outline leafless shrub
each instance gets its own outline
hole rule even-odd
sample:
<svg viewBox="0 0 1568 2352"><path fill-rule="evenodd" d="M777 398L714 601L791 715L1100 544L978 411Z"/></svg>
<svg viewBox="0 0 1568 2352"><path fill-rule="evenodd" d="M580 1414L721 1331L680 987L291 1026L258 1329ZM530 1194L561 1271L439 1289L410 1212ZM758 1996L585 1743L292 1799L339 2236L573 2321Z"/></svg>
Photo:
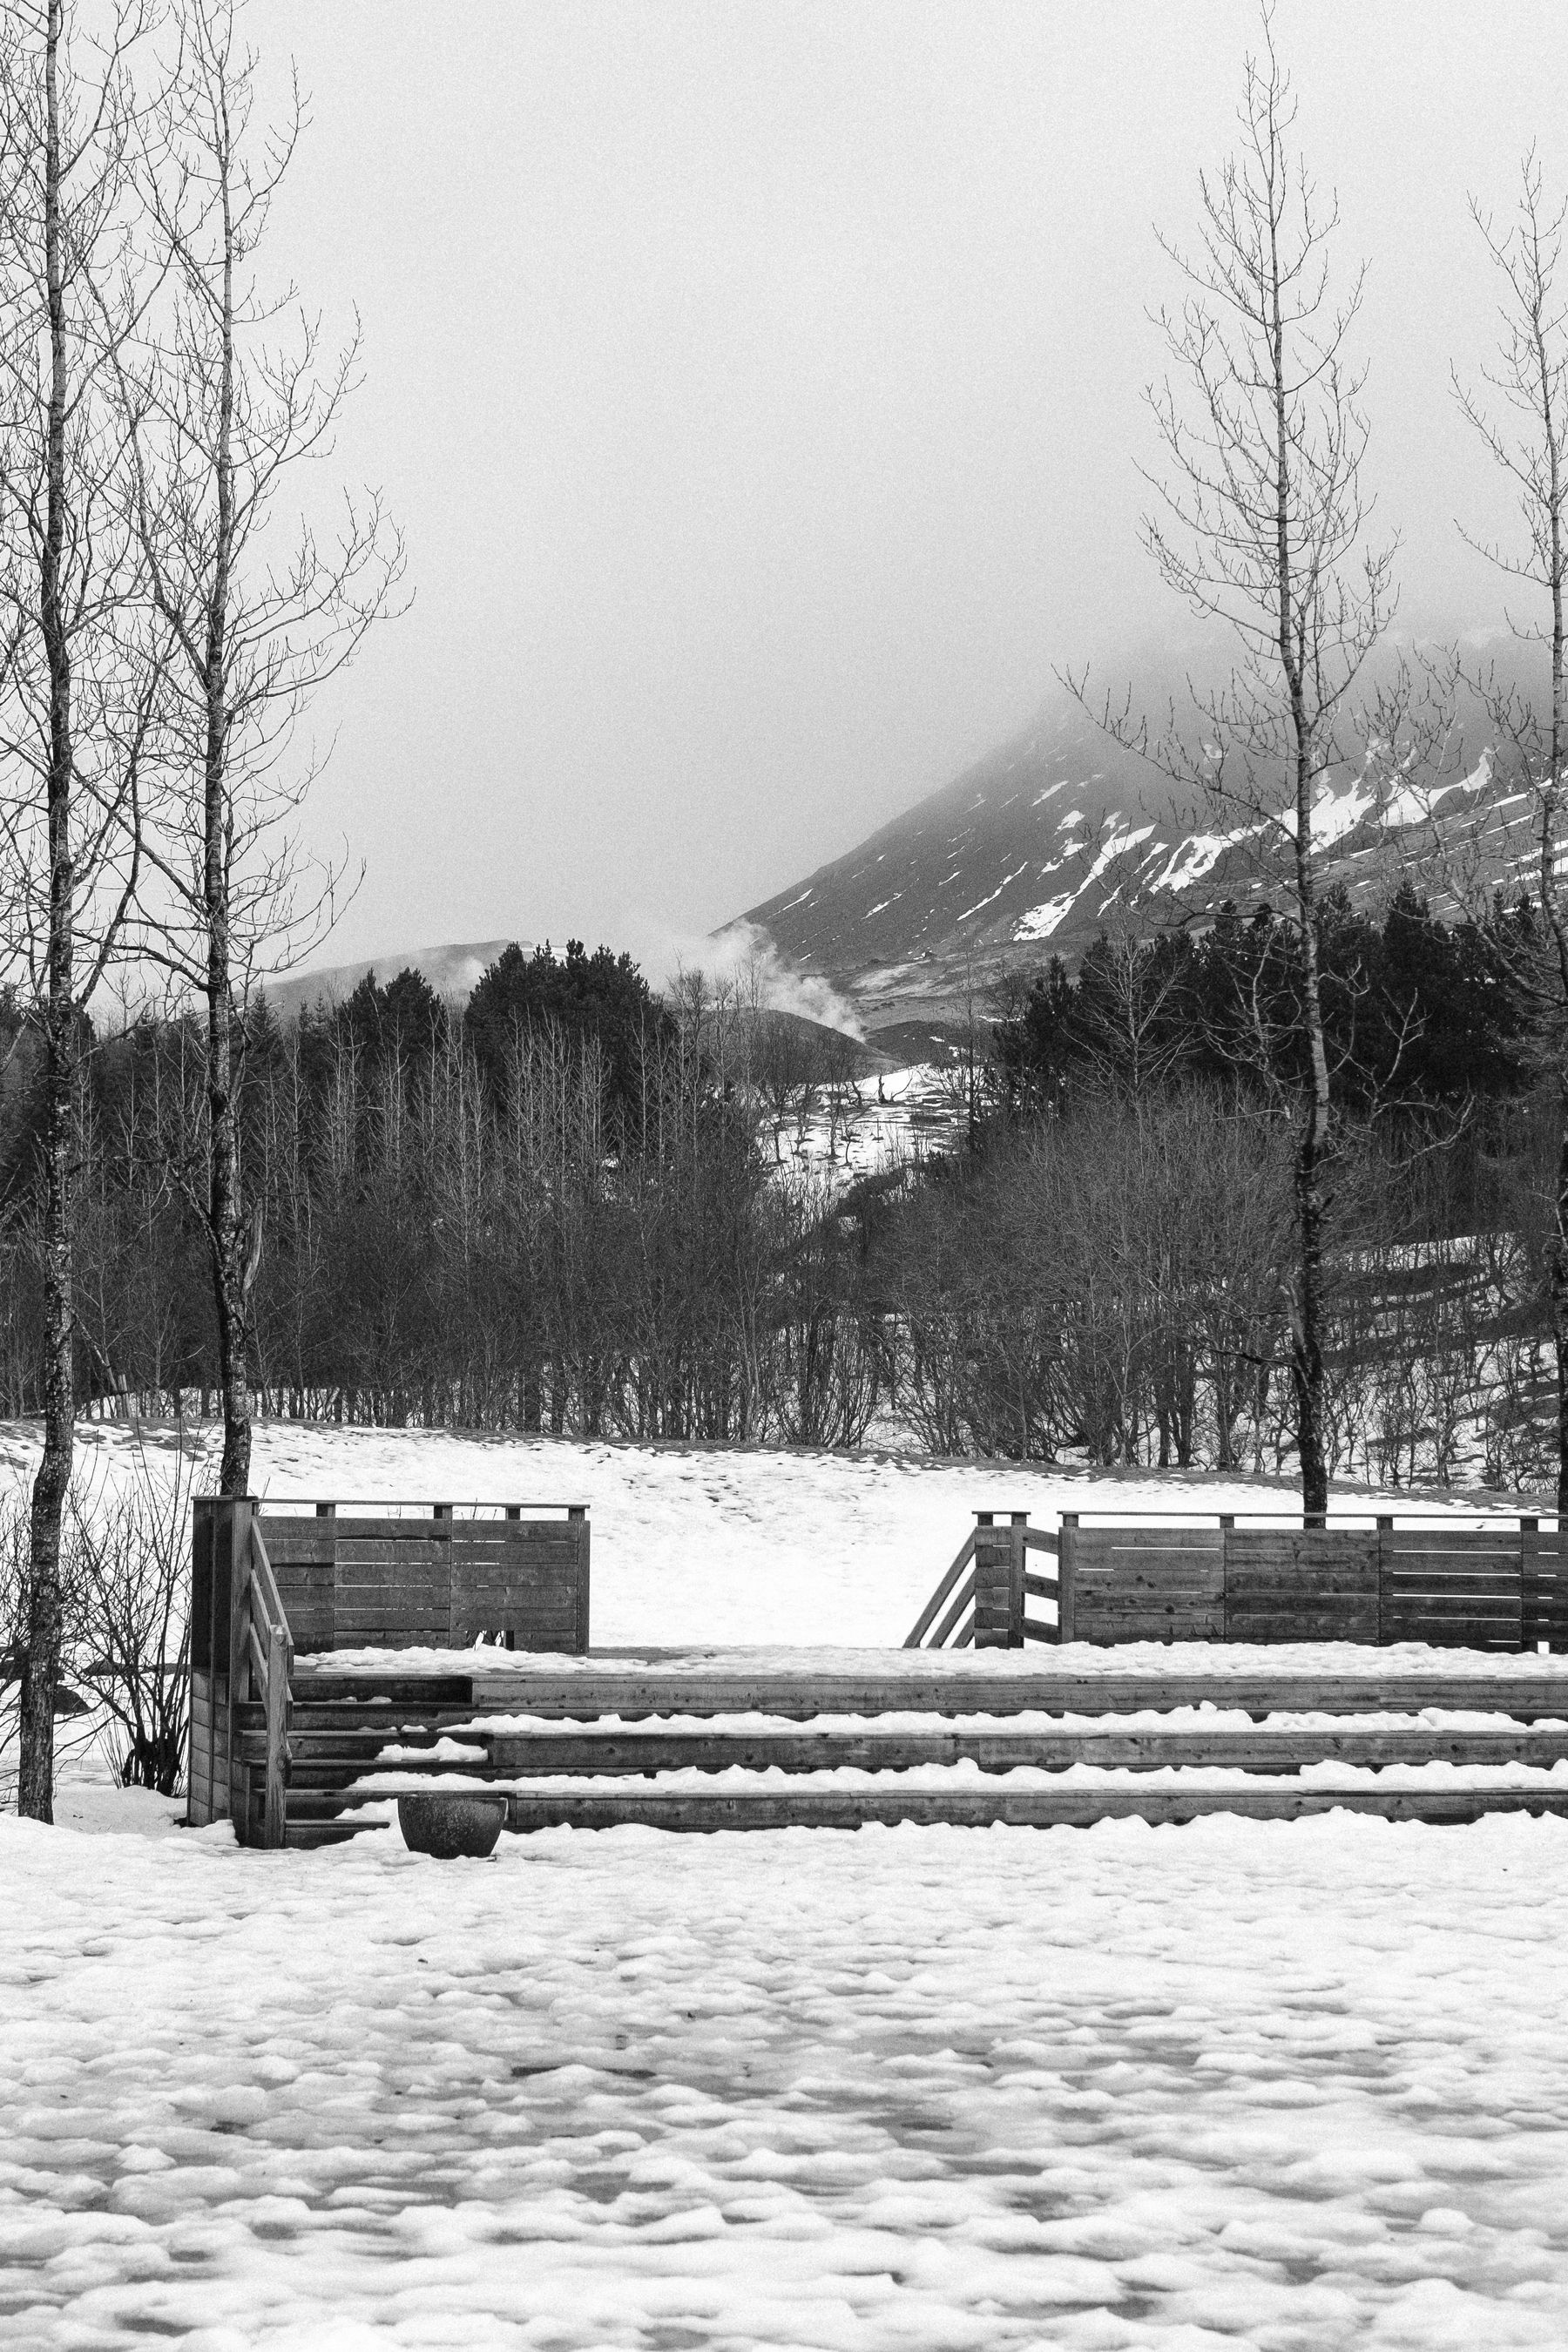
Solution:
<svg viewBox="0 0 1568 2352"><path fill-rule="evenodd" d="M189 1582L190 1504L200 1461L177 1444L165 1478L139 1440L131 1456L130 1474L112 1484L100 1476L96 1493L79 1483L69 1498L74 1682L105 1714L116 1768L122 1781L174 1795L184 1770L189 1712Z"/></svg>

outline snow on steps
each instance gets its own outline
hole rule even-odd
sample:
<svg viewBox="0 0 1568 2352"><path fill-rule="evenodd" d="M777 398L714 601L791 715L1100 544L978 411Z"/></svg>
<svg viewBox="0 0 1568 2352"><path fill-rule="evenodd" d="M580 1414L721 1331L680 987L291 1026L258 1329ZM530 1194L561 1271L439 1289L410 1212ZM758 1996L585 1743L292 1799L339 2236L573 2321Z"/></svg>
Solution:
<svg viewBox="0 0 1568 2352"><path fill-rule="evenodd" d="M1048 1826L1128 1816L1176 1822L1215 1812L1287 1819L1343 1808L1400 1820L1466 1822L1495 1811L1568 1813L1568 1661L1480 1658L1458 1671L1424 1654L1375 1654L1348 1669L1336 1653L1314 1671L1198 1655L1159 1669L1040 1668L1018 1654L906 1664L904 1654L797 1652L509 1662L460 1674L444 1655L426 1673L364 1661L301 1662L294 1681L288 1843L330 1843L386 1822L400 1788L503 1785L512 1830L637 1824L682 1831L926 1822ZM242 1709L242 1750L255 1752L262 1729Z"/></svg>

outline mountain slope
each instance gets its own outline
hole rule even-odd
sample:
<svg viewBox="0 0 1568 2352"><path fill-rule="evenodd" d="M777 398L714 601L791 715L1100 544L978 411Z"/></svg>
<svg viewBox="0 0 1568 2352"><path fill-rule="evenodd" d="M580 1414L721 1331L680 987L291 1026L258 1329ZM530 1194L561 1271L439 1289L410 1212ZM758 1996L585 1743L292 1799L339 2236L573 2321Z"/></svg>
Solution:
<svg viewBox="0 0 1568 2352"><path fill-rule="evenodd" d="M1102 928L1128 924L1143 932L1172 921L1200 921L1226 898L1245 906L1279 898L1281 837L1269 844L1237 818L1226 831L1178 809L1149 765L1115 746L1074 703L1044 714L1031 728L856 846L742 919L765 930L787 963L822 974L849 1000L868 1027L951 1014L1004 969L1061 953L1070 964ZM1430 879L1436 836L1428 798L1406 785L1379 790L1354 774L1319 793L1313 827L1325 883L1342 879L1357 898L1385 887L1394 864ZM1489 824L1488 870L1496 879L1530 873L1529 807L1522 795L1499 796L1485 750L1436 793L1446 836Z"/></svg>

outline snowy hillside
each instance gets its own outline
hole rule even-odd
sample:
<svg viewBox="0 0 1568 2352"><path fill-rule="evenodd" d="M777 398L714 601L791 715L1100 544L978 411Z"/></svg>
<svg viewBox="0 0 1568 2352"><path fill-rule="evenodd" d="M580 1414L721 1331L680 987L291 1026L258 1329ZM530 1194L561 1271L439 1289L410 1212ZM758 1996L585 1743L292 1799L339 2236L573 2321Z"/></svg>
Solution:
<svg viewBox="0 0 1568 2352"><path fill-rule="evenodd" d="M1105 924L1129 918L1140 930L1197 918L1228 898L1246 907L1279 891L1268 845L1244 823L1216 832L1214 819L1177 806L1150 766L1118 749L1076 704L1064 698L1025 732L844 855L750 911L743 920L765 931L786 963L826 979L850 1002L875 1044L886 1025L952 1015L1002 967L1060 951L1070 962ZM1343 880L1354 898L1384 886L1392 862L1418 873L1431 863L1436 814L1446 830L1466 831L1486 812L1489 870L1498 878L1530 875L1529 800L1495 794L1490 758L1479 750L1462 773L1449 775L1429 794L1405 782L1389 791L1352 774L1321 790L1313 820L1327 881Z"/></svg>
<svg viewBox="0 0 1568 2352"><path fill-rule="evenodd" d="M252 1487L265 1501L317 1500L414 1505L586 1504L593 1533L593 1639L596 1644L701 1643L899 1644L981 1509L1027 1510L1035 1524L1054 1528L1062 1509L1199 1515L1300 1510L1299 1490L1288 1482L1202 1474L1101 1474L1014 1464L942 1462L920 1454L622 1444L268 1422L257 1424ZM89 1423L79 1432L79 1470L89 1494L133 1474L134 1436L126 1424ZM30 1476L38 1458L36 1429L14 1424L0 1433L0 1483ZM1409 1496L1345 1485L1336 1487L1336 1510L1410 1509ZM168 1428L147 1431L147 1450L156 1475L169 1475L177 1440ZM218 1441L210 1430L198 1436L207 1468L197 1487L215 1487ZM1423 1497L1419 1509L1440 1517L1449 1507Z"/></svg>

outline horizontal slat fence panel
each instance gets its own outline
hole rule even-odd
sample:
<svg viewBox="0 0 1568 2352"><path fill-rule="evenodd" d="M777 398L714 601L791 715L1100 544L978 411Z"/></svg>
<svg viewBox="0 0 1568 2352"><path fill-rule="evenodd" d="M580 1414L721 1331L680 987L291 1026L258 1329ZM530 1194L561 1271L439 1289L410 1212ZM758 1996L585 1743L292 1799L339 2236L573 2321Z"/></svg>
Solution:
<svg viewBox="0 0 1568 2352"><path fill-rule="evenodd" d="M309 1652L333 1647L335 1622L334 1521L324 1517L263 1517L262 1523L268 1553L297 1652Z"/></svg>
<svg viewBox="0 0 1568 2352"><path fill-rule="evenodd" d="M1078 1528L1071 1531L1072 1633L1076 1639L1100 1644L1136 1641L1197 1641L1225 1637L1225 1539L1220 1531L1187 1528Z"/></svg>
<svg viewBox="0 0 1568 2352"><path fill-rule="evenodd" d="M450 1549L450 1640L454 1646L469 1646L481 1632L513 1633L517 1647L540 1651L571 1651L576 1648L581 1574L576 1528L555 1526L486 1542L455 1539Z"/></svg>
<svg viewBox="0 0 1568 2352"><path fill-rule="evenodd" d="M1417 1642L1433 1645L1518 1651L1522 1641L1522 1538L1517 1531L1456 1528L1442 1529L1384 1529L1381 1538L1383 1575L1380 1637L1384 1643Z"/></svg>
<svg viewBox="0 0 1568 2352"><path fill-rule="evenodd" d="M1308 1528L1298 1530L1226 1530L1224 1537L1225 1639L1248 1642L1343 1641L1376 1643L1379 1627L1379 1539L1377 1534Z"/></svg>
<svg viewBox="0 0 1568 2352"><path fill-rule="evenodd" d="M1568 1649L1568 1541L1552 1530L1459 1525L1424 1528L1219 1528L1080 1527L1068 1517L1062 1526L1065 1637L1105 1644L1148 1641L1418 1643L1433 1646L1516 1652L1545 1643L1556 1653Z"/></svg>
<svg viewBox="0 0 1568 2352"><path fill-rule="evenodd" d="M1561 1533L1527 1529L1521 1535L1521 1635L1524 1647L1532 1650L1544 1640L1554 1652L1568 1648L1568 1546Z"/></svg>
<svg viewBox="0 0 1568 2352"><path fill-rule="evenodd" d="M446 1646L450 1633L450 1544L447 1538L432 1537L426 1528L391 1537L371 1524L338 1521L334 1582L335 1648Z"/></svg>
<svg viewBox="0 0 1568 2352"><path fill-rule="evenodd" d="M507 1635L521 1649L578 1653L588 1647L588 1525L584 1515L563 1519L475 1519L370 1514L310 1516L285 1511L262 1515L267 1547L297 1654L354 1648L468 1647L480 1633Z"/></svg>

